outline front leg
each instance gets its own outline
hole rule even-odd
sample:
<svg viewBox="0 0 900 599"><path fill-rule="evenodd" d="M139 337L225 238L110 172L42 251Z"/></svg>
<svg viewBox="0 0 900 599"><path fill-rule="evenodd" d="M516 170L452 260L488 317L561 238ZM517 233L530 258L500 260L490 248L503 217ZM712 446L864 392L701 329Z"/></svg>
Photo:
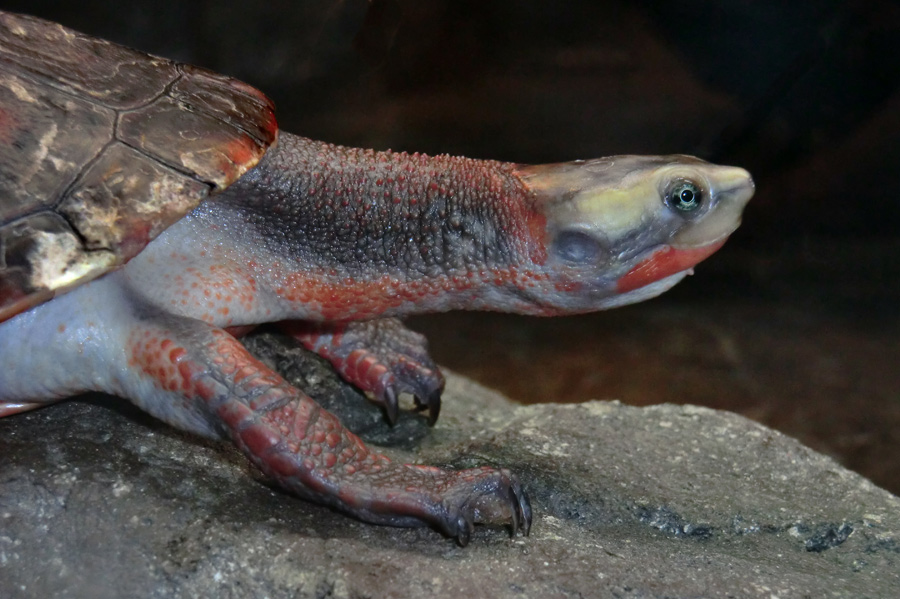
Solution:
<svg viewBox="0 0 900 599"><path fill-rule="evenodd" d="M438 367L428 354L427 341L424 336L407 328L397 318L383 318L374 320L343 323L317 323L302 321L290 321L282 323L282 328L310 350L329 360L343 378L361 389L372 393L375 401L383 407L390 423L395 423L398 415L398 395L403 392L412 394L419 409L427 409L429 413L428 422L432 426L438 418L445 381Z"/></svg>
<svg viewBox="0 0 900 599"><path fill-rule="evenodd" d="M529 502L519 481L508 470L485 467L454 472L415 464L398 464L367 447L358 437L343 427L338 419L249 354L236 339L224 331L195 321L162 328L155 325L135 327L128 344L130 364L143 372L143 383L153 384L153 398L143 397L137 403L185 407L194 414L204 414L212 429L235 442L257 467L284 487L305 498L331 506L369 522L399 526L431 526L466 545L475 523L511 523L513 532L529 533L531 517Z"/></svg>

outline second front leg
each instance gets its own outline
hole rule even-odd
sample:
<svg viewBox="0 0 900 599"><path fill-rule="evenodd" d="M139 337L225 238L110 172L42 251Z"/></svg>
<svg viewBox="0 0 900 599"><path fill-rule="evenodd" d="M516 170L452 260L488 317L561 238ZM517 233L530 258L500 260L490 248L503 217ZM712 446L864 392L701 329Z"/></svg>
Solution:
<svg viewBox="0 0 900 599"><path fill-rule="evenodd" d="M398 395L403 392L413 394L417 407L429 410L429 424L433 424L438 418L445 381L437 366L428 354L427 341L424 336L405 327L399 319L384 318L375 320L344 323L314 323L303 321L292 321L283 323L284 330L298 340L308 349L329 360L343 378L363 390L371 392L376 402L384 408L389 421L393 424L398 417Z"/></svg>

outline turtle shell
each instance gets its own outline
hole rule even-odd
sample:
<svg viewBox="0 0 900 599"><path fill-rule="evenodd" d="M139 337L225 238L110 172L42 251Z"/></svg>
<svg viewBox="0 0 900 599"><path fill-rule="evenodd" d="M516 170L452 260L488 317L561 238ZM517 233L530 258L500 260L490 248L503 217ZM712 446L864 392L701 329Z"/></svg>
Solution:
<svg viewBox="0 0 900 599"><path fill-rule="evenodd" d="M258 90L231 78L129 49L37 18L0 12L0 322L125 263L170 225L195 208L208 195L223 190L256 164L278 135L272 102Z"/></svg>

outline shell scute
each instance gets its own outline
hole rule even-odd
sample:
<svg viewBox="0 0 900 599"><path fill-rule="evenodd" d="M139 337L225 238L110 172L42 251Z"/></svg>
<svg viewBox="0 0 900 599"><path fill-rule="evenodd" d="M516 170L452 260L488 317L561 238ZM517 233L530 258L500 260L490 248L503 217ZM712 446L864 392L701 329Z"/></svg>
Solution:
<svg viewBox="0 0 900 599"><path fill-rule="evenodd" d="M0 321L125 263L163 230L196 207L207 195L223 190L253 167L278 137L272 101L251 86L206 70L151 56L32 17L0 12Z"/></svg>

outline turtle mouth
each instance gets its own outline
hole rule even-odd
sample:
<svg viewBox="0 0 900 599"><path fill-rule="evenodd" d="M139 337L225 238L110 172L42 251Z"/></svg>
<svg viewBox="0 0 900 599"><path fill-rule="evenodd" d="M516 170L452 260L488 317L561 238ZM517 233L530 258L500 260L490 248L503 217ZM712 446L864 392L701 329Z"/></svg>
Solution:
<svg viewBox="0 0 900 599"><path fill-rule="evenodd" d="M725 243L727 236L716 241L699 247L681 248L669 245L659 246L648 251L629 271L619 278L616 284L617 293L624 294L681 274L678 280L689 274L694 266L714 253Z"/></svg>

